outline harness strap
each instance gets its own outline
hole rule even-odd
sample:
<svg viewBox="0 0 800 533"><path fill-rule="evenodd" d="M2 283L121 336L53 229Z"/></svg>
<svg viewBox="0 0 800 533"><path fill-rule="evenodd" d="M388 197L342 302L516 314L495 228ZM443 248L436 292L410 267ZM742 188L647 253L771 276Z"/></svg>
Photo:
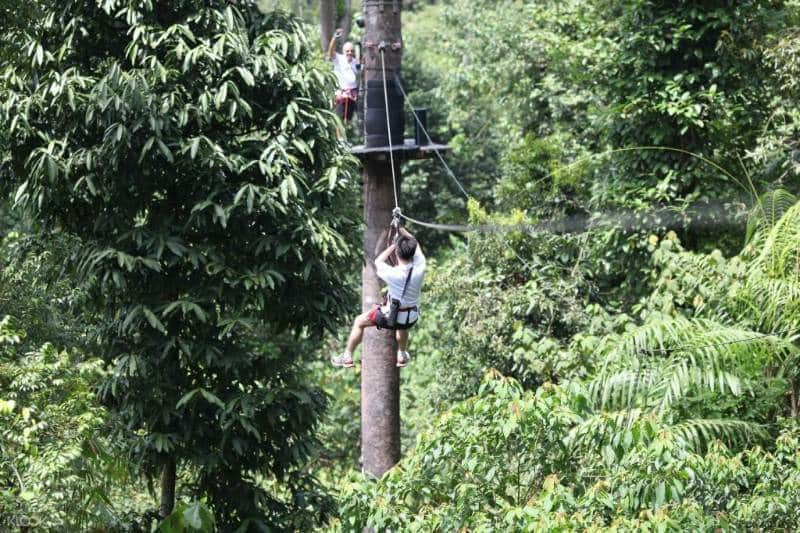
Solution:
<svg viewBox="0 0 800 533"><path fill-rule="evenodd" d="M413 265L409 270L407 277L405 281L403 290L401 296L401 301L404 296L411 278L413 270Z"/></svg>
<svg viewBox="0 0 800 533"><path fill-rule="evenodd" d="M412 310L417 310L417 306L410 308L402 308L398 307L398 312L406 312L406 318L403 325L408 325ZM409 270L408 274L405 281L403 290L402 292L400 302L405 294L413 272L413 265Z"/></svg>
<svg viewBox="0 0 800 533"><path fill-rule="evenodd" d="M349 101L357 102L358 94L358 89L337 89L335 93L335 104L346 103Z"/></svg>

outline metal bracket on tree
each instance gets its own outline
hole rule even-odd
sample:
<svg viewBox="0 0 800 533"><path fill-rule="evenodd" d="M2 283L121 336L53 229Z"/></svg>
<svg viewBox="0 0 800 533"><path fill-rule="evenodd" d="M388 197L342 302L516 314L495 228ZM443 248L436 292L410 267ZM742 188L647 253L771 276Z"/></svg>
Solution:
<svg viewBox="0 0 800 533"><path fill-rule="evenodd" d="M391 227L396 228L400 226L401 225L402 213L400 208L399 207L395 207L392 212L392 218Z"/></svg>
<svg viewBox="0 0 800 533"><path fill-rule="evenodd" d="M369 41L365 41L363 45L364 48L372 49L377 48L379 51L384 50L389 45L393 51L397 51L402 49L402 45L401 42L396 42L389 44L385 41L381 41L381 43L376 43Z"/></svg>

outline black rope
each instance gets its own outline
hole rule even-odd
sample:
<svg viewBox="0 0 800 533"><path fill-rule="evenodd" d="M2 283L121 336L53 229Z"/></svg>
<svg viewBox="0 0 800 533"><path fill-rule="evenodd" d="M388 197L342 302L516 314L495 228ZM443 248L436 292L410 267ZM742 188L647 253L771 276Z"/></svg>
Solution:
<svg viewBox="0 0 800 533"><path fill-rule="evenodd" d="M395 80L399 88L417 123L431 145L438 158L446 170L449 176L455 183L464 196L468 199L469 195L466 190L457 178L444 159L440 152L436 147L427 130L420 119L414 107L411 103L398 76L395 74ZM451 230L454 231L461 231L459 230Z"/></svg>

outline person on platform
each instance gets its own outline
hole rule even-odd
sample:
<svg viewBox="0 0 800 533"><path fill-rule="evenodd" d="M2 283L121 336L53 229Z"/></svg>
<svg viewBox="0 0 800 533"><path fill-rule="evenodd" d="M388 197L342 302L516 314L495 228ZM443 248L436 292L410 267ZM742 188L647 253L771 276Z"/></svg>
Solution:
<svg viewBox="0 0 800 533"><path fill-rule="evenodd" d="M335 113L347 124L352 117L356 107L358 96L358 75L361 69L361 65L355 55L355 47L353 43L348 41L342 46L342 54L336 53L336 42L343 34L343 29L337 29L332 37L328 48L327 55L332 62L338 85L335 95Z"/></svg>
<svg viewBox="0 0 800 533"><path fill-rule="evenodd" d="M375 260L376 275L388 285L388 295L385 302L358 316L354 321L345 350L342 354L331 359L333 365L339 367L353 367L353 353L362 340L364 329L371 327L394 329L397 343L396 366L403 367L409 363L410 356L407 350L408 345L409 331L419 319L419 309L418 304L425 275L426 259L415 237L399 225L397 218L393 223L398 229L398 236L393 244L386 248ZM397 300L397 314L394 326L390 322L391 300ZM396 265L391 265L389 261L392 256L396 259Z"/></svg>

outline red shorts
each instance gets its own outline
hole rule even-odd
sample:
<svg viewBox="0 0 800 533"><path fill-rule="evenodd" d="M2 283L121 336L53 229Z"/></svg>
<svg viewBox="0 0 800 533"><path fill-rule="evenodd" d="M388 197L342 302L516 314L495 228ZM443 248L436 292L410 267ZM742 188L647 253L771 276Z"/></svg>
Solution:
<svg viewBox="0 0 800 533"><path fill-rule="evenodd" d="M377 325L377 317L380 312L380 306L376 305L369 313L367 317L367 318L370 323L370 325L375 326Z"/></svg>

